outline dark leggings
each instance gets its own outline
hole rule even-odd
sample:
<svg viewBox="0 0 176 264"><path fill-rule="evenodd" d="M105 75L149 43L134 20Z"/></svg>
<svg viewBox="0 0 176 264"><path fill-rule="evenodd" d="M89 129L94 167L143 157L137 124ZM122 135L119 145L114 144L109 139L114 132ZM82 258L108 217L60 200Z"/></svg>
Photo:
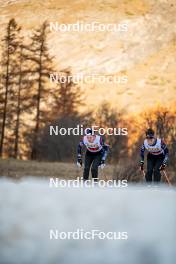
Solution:
<svg viewBox="0 0 176 264"><path fill-rule="evenodd" d="M83 174L83 178L84 180L88 180L89 176L90 166L91 168L92 178L98 178L98 167L100 164L102 156L101 152L96 153L92 153L87 151L85 155L84 170Z"/></svg>
<svg viewBox="0 0 176 264"><path fill-rule="evenodd" d="M147 172L145 176L146 177L146 181L148 182L152 182L152 177L154 173L154 176L153 181L156 182L160 182L161 178L160 167L162 164L164 159L164 155L163 154L157 155L153 155L149 153L147 157Z"/></svg>

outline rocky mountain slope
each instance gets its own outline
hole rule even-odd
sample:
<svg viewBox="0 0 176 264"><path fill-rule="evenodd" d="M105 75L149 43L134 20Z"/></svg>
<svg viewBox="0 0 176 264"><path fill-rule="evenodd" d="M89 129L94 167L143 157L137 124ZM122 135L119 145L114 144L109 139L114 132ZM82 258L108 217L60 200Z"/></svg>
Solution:
<svg viewBox="0 0 176 264"><path fill-rule="evenodd" d="M86 99L87 106L93 107L105 100L109 101L112 105L122 107L130 111L136 111L161 103L166 105L176 100L176 82L175 78L176 56L176 4L174 0L109 0L78 0L58 1L54 0L44 1L9 0L7 1L0 1L0 14L1 12L0 24L3 30L10 17L15 17L18 23L22 25L23 29L25 35L29 35L31 30L37 27L45 20L49 22L55 22L68 24L80 21L84 24L96 21L100 23L114 23L118 24L127 23L128 27L128 32L51 32L48 41L51 53L55 56L58 70L70 68L73 74L82 74L85 76L93 74L116 77L123 76L127 76L129 81L125 84L111 83L101 83L97 81L90 83L84 80L81 86Z"/></svg>

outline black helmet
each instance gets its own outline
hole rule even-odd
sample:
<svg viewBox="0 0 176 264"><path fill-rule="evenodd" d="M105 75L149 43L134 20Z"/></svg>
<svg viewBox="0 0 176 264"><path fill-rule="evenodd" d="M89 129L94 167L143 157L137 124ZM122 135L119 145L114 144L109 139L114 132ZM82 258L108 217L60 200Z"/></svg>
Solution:
<svg viewBox="0 0 176 264"><path fill-rule="evenodd" d="M149 138L154 138L155 133L153 129L149 128L150 129L147 129L146 133L146 137Z"/></svg>

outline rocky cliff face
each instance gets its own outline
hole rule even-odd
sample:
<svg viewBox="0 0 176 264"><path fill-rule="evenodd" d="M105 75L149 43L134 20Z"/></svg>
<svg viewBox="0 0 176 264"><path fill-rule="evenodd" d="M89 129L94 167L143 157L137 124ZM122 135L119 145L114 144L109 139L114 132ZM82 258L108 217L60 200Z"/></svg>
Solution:
<svg viewBox="0 0 176 264"><path fill-rule="evenodd" d="M49 22L55 22L68 24L80 21L84 24L93 22L104 23L128 24L128 32L66 32L51 32L49 36L48 42L51 52L55 57L58 70L70 68L74 74L82 74L85 76L93 74L116 77L127 75L129 81L125 84L111 83L106 82L102 84L98 80L91 83L85 81L80 85L85 93L86 102L89 107L97 105L105 99L115 105L126 108L130 111L136 111L156 104L156 102L167 104L176 99L176 83L175 79L176 55L176 4L171 0L129 0L93 0L88 1L82 0L71 0L67 1L59 0L41 1L10 0L6 1L0 1L0 7L1 17L0 24L3 29L9 18L15 17L18 23L22 25L24 34L28 35L31 29L35 28L46 19Z"/></svg>

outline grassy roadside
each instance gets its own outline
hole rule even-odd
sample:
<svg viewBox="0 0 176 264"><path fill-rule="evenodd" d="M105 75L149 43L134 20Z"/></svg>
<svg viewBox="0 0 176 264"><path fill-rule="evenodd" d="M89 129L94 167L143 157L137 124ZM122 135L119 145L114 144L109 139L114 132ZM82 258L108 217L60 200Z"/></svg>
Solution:
<svg viewBox="0 0 176 264"><path fill-rule="evenodd" d="M0 176L5 176L18 179L27 176L51 177L56 177L64 179L75 179L82 176L82 169L78 169L76 165L77 164L72 163L56 162L50 162L28 161L23 160L7 159L0 159ZM113 166L107 166L104 171L104 174L108 175L108 178L112 178L113 170ZM102 178L103 176L100 172L100 177Z"/></svg>
<svg viewBox="0 0 176 264"><path fill-rule="evenodd" d="M44 162L26 160L4 159L0 159L0 177L2 176L9 177L15 179L20 179L27 176L36 177L57 177L63 179L75 179L78 177L82 177L83 170L77 168L76 164L72 163L60 162ZM99 170L99 178L105 180L115 178L112 176L116 174L117 179L127 179L130 181L136 179L137 182L142 180L140 171L136 171L135 175L130 175L133 176L129 178L128 171L130 174L130 168L128 163L122 166L118 166L118 169L115 174L114 173L115 166L111 165L106 166L104 170ZM176 184L176 180L175 173L172 171L168 170L169 177L172 183ZM165 178L162 177L162 181L165 182ZM121 169L125 169L124 171Z"/></svg>

